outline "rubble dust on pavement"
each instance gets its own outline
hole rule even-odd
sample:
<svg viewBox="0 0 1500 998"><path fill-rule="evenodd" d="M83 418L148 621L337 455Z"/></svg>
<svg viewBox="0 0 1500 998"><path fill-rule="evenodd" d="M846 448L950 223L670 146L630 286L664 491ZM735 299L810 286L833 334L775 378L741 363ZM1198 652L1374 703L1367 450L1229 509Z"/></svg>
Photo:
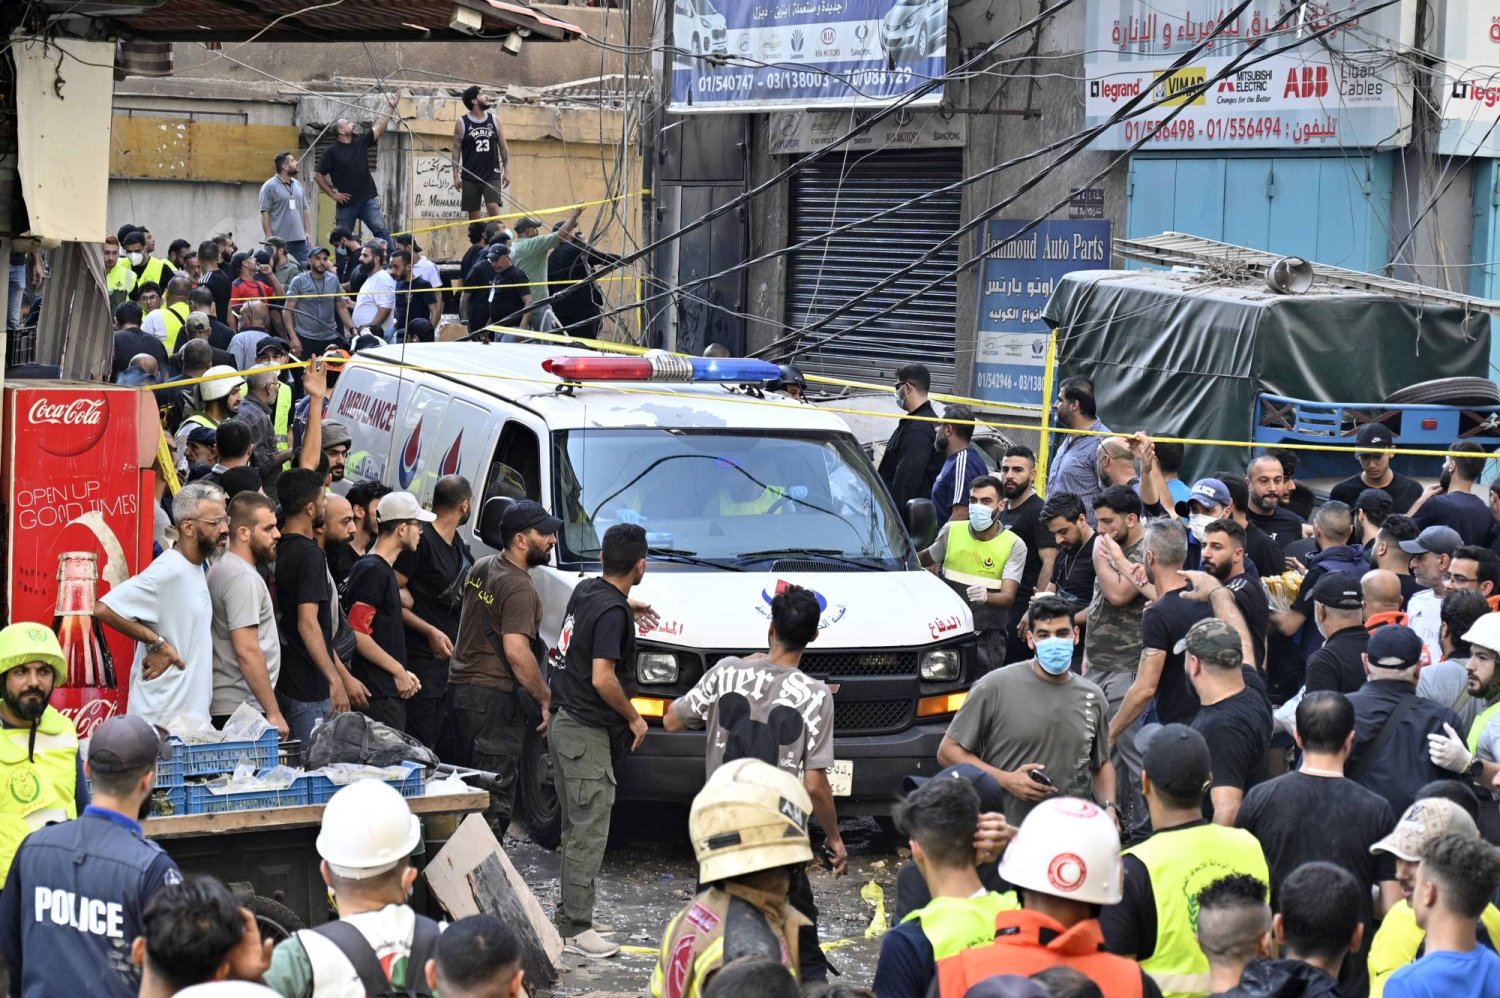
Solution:
<svg viewBox="0 0 1500 998"><path fill-rule="evenodd" d="M645 994L659 944L668 922L694 895L697 866L688 836L686 806L622 802L615 807L609 844L598 886L596 921L614 930L611 938L624 948L619 957L593 961L568 952L562 956L558 984L538 995L606 997ZM873 819L848 819L839 824L849 855L847 876L838 879L815 867L810 876L819 911L819 933L831 961L848 982L868 986L872 980L881 939L864 937L876 910L860 893L872 881L882 892L887 921L895 906L895 871L908 854L904 843L885 833ZM559 895L557 854L532 843L516 825L503 842L507 854L549 915L554 911ZM821 838L814 830L814 844Z"/></svg>

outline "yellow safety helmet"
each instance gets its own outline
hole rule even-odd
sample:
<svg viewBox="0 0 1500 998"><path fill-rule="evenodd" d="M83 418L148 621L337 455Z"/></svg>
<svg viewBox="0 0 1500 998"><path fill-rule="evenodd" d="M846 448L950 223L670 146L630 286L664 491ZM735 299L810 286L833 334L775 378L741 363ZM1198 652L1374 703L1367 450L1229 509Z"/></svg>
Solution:
<svg viewBox="0 0 1500 998"><path fill-rule="evenodd" d="M719 766L693 801L689 816L689 833L700 867L701 884L813 860L806 824L813 808L801 778L756 759L739 759Z"/></svg>
<svg viewBox="0 0 1500 998"><path fill-rule="evenodd" d="M60 686L67 680L67 665L57 636L46 626L33 622L19 622L0 630L0 676L21 665L40 661L52 666L56 677L55 685Z"/></svg>

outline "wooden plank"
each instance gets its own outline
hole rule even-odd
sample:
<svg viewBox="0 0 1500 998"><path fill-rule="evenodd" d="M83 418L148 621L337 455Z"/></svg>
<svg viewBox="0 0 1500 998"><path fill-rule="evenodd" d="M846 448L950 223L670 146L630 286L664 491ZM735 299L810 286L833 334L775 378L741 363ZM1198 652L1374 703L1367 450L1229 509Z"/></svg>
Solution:
<svg viewBox="0 0 1500 998"><path fill-rule="evenodd" d="M111 177L129 179L161 179L259 183L272 176L274 156L280 151L298 148L299 130L294 126L257 125L177 118L115 114L111 126ZM311 170L305 173L310 185Z"/></svg>
<svg viewBox="0 0 1500 998"><path fill-rule="evenodd" d="M530 959L546 972L534 975L531 965L527 965L527 978L538 982L555 980L555 965L563 951L562 939L525 881L513 865L481 815L471 813L423 871L433 895L454 919L481 913L495 914L521 934Z"/></svg>
<svg viewBox="0 0 1500 998"><path fill-rule="evenodd" d="M325 804L218 813L151 818L143 822L144 833L149 838L173 838L189 836L238 833L250 831L282 829L320 825ZM489 804L489 793L481 791L471 793L409 798L408 803L413 813L419 815L468 814L484 810Z"/></svg>

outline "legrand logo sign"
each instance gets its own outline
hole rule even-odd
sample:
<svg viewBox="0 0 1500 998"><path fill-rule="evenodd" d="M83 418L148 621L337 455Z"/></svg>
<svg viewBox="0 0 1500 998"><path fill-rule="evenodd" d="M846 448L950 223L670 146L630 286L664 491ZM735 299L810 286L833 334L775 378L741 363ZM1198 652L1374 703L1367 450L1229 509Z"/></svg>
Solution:
<svg viewBox="0 0 1500 998"><path fill-rule="evenodd" d="M1204 85L1207 80L1207 67L1185 67L1174 72L1164 74L1155 80L1152 95L1166 106L1202 106L1206 104Z"/></svg>

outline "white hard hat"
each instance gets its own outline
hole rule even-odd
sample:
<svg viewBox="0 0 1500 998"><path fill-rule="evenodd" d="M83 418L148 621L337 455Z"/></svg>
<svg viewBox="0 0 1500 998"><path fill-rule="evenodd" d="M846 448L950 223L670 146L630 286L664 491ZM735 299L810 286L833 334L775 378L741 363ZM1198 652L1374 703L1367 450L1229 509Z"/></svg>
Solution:
<svg viewBox="0 0 1500 998"><path fill-rule="evenodd" d="M728 762L717 768L692 803L689 819L690 837L700 866L699 883L708 883L813 860L807 829L812 804L801 778L759 760L746 758Z"/></svg>
<svg viewBox="0 0 1500 998"><path fill-rule="evenodd" d="M1479 646L1500 655L1500 613L1492 612L1479 617L1474 623L1462 636L1461 640L1466 643Z"/></svg>
<svg viewBox="0 0 1500 998"><path fill-rule="evenodd" d="M1042 802L1028 814L1012 842L1006 848L998 871L1001 878L1017 887L1060 898L1101 905L1117 904L1122 899L1124 873L1119 837L1113 821L1105 811L1088 800L1070 797L1055 797Z"/></svg>
<svg viewBox="0 0 1500 998"><path fill-rule="evenodd" d="M199 383L199 395L205 402L227 397L237 388L245 384L244 378L240 376L231 365L218 365L209 368L202 377L209 379Z"/></svg>
<svg viewBox="0 0 1500 998"><path fill-rule="evenodd" d="M379 780L367 779L355 782L338 791L326 805L316 843L317 851L335 875L348 880L368 879L389 871L414 851L420 839L420 823L406 802L394 788Z"/></svg>

